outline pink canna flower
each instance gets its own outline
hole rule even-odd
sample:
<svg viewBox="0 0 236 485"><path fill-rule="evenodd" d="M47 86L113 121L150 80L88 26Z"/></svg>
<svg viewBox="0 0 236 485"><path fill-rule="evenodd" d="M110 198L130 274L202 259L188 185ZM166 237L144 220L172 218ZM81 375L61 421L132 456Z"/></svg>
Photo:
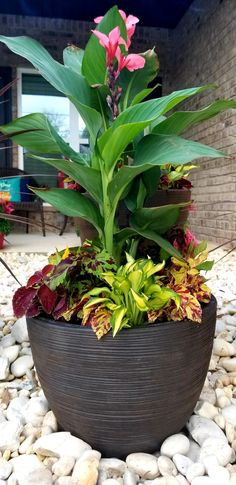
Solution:
<svg viewBox="0 0 236 485"><path fill-rule="evenodd" d="M120 48L118 47L116 52L116 56L118 63L117 75L119 75L120 71L126 67L129 71L133 71L144 67L145 63L145 59L140 55L136 54L129 54L125 57L121 52Z"/></svg>
<svg viewBox="0 0 236 485"><path fill-rule="evenodd" d="M128 15L128 17L123 10L119 10L119 12L126 26L127 32L127 51L131 43L131 39L135 31L136 25L139 21L140 20L136 17L132 15ZM94 19L95 24L96 23L100 23L103 18L103 16L99 16Z"/></svg>
<svg viewBox="0 0 236 485"><path fill-rule="evenodd" d="M130 15L126 16L125 12L123 10L119 10L119 12L125 23L127 31L127 45L129 49L129 47L131 43L131 38L133 35L135 31L136 25L139 21L140 20L136 17L132 15Z"/></svg>
<svg viewBox="0 0 236 485"><path fill-rule="evenodd" d="M113 62L119 44L125 44L125 42L120 36L120 28L117 26L107 35L103 33L96 30L92 30L95 36L96 35L99 40L100 44L105 48L106 52L106 66L109 67Z"/></svg>

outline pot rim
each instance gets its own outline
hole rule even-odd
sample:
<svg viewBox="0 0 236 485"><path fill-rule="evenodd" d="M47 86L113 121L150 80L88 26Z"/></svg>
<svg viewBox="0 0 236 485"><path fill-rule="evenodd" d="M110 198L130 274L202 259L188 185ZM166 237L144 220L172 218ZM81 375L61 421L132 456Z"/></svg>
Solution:
<svg viewBox="0 0 236 485"><path fill-rule="evenodd" d="M163 321L155 323L149 323L151 324L137 326L130 328L125 328L121 330L123 335L127 333L127 332L144 330L158 327L162 329L165 327L170 328L171 325L176 324L180 325L187 324L191 325L194 328L200 328L203 322L199 323L195 322L186 319L179 321ZM44 324L61 328L66 329L64 328L83 329L83 332L94 333L91 327L87 326L83 326L78 323L73 323L67 322L60 320L55 320L48 316L40 316L35 317L26 317L27 320L40 320ZM215 305L218 303L214 295L211 295L211 300L207 303L202 303L203 317L206 310L213 310ZM118 335L119 336L122 334L119 332ZM112 333L110 331L107 335Z"/></svg>

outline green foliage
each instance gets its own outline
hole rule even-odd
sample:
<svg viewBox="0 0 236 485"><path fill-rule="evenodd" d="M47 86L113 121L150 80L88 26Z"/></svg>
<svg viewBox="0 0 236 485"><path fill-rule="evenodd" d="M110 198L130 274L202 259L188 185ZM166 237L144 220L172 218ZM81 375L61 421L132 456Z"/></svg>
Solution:
<svg viewBox="0 0 236 485"><path fill-rule="evenodd" d="M11 232L12 228L12 223L8 220L4 218L0 218L0 233L4 234L6 236Z"/></svg>
<svg viewBox="0 0 236 485"><path fill-rule="evenodd" d="M83 308L83 317L82 324L89 324L91 320L94 330L99 338L111 328L114 336L123 328L130 328L144 324L145 318L149 311L159 310L172 300L178 305L180 304L180 299L178 295L170 289L161 286L155 274L162 271L165 263L155 265L151 260L141 259L135 261L130 255L127 255L127 263L123 266L119 267L116 273L112 272L107 272L103 274L102 279L107 283L109 287L94 288L84 295L84 299L90 298ZM111 323L105 327L96 323L98 313L99 317L101 313L107 316L108 323Z"/></svg>
<svg viewBox="0 0 236 485"><path fill-rule="evenodd" d="M124 254L124 248L128 243L134 256L138 239L147 238L156 242L164 251L181 259L181 254L166 238L166 232L177 220L180 206L170 206L161 212L156 208L144 209L145 199L154 192L159 182L161 170L165 164L184 167L188 163L202 157L222 157L226 154L205 145L176 136L194 124L203 121L229 108L235 108L235 101L221 100L195 112L172 112L178 104L215 86L209 85L180 90L158 99L143 101L153 90L148 84L155 79L159 67L156 53L153 48L137 57L145 63L143 68L129 68L126 42L130 43L130 33L116 6L109 10L97 26L96 31L107 35L118 26L123 40L119 45L120 52L126 67L121 67L116 53L113 60L108 60L111 53L104 49L96 35L92 34L84 51L76 46L68 46L63 53L64 64L57 62L38 41L25 37L12 37L0 36L0 40L13 52L20 55L30 62L53 87L65 94L74 105L84 120L90 135L90 151L86 156L76 152L61 138L44 115L38 113L25 116L0 127L3 132L29 151L36 164L39 159L64 172L87 190L87 194L61 189L34 190L37 195L63 213L69 216L83 218L95 226L98 232L101 246L119 262ZM118 205L123 198L131 210L128 227L120 228L117 221ZM122 320L125 316L118 312L118 319ZM42 153L51 156L43 158Z"/></svg>

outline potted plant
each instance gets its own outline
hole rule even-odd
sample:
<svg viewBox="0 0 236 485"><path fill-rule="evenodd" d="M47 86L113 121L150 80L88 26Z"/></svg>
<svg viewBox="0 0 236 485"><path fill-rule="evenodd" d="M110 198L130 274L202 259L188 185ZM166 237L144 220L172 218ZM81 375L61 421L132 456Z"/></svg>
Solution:
<svg viewBox="0 0 236 485"><path fill-rule="evenodd" d="M11 214L14 210L12 204L9 202L2 199L0 199L0 211L1 215L6 214L6 218L3 216L0 220L0 249L2 249L4 244L4 236L7 236L10 232L12 228L12 224L7 218L7 214Z"/></svg>
<svg viewBox="0 0 236 485"><path fill-rule="evenodd" d="M197 158L226 156L220 151L178 136L188 127L231 107L236 107L236 102L220 100L197 112L183 112L167 115L176 105L192 96L212 87L206 86L180 90L158 99L144 100L153 90L147 84L156 77L158 62L154 49L139 55L128 52L138 19L114 7L105 16L94 20L97 24L84 51L74 46L67 47L63 54L64 64L57 63L37 41L24 37L12 38L0 36L0 40L13 51L29 60L50 83L69 98L85 121L90 137L90 152L86 154L77 153L61 138L43 114L30 114L1 127L2 132L33 153L34 162L40 159L62 171L87 191L82 193L72 189L33 189L43 200L50 203L67 216L79 217L90 223L97 231L97 240L54 254L46 267L32 276L24 287L17 290L13 302L16 316L26 314L33 355L41 385L61 426L88 441L107 455L123 456L132 451L153 451L166 436L181 429L194 408L207 372L214 332L216 304L199 271L209 269L213 264L207 260L206 243L198 243L188 230L175 227L181 209L186 203L170 204L159 207L145 207L145 202L156 190L163 165L184 166ZM137 257L137 248L143 239L153 241L159 246L154 259ZM125 228L118 227L118 206L124 199L131 215ZM35 152L48 154L45 158Z"/></svg>

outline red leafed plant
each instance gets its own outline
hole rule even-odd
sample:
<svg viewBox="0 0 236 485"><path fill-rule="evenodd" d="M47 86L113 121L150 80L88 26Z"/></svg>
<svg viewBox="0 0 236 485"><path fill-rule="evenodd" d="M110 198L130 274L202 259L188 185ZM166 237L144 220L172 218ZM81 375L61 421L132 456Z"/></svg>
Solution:
<svg viewBox="0 0 236 485"><path fill-rule="evenodd" d="M13 299L13 307L15 315L19 318L24 315L30 317L34 317L43 314L51 315L55 319L73 320L76 316L80 309L82 296L88 291L96 285L99 285L99 277L105 270L111 270L116 268L114 261L105 251L100 251L97 247L86 244L83 247L67 249L62 252L58 252L49 258L49 264L29 278L26 285L18 289L15 293Z"/></svg>

